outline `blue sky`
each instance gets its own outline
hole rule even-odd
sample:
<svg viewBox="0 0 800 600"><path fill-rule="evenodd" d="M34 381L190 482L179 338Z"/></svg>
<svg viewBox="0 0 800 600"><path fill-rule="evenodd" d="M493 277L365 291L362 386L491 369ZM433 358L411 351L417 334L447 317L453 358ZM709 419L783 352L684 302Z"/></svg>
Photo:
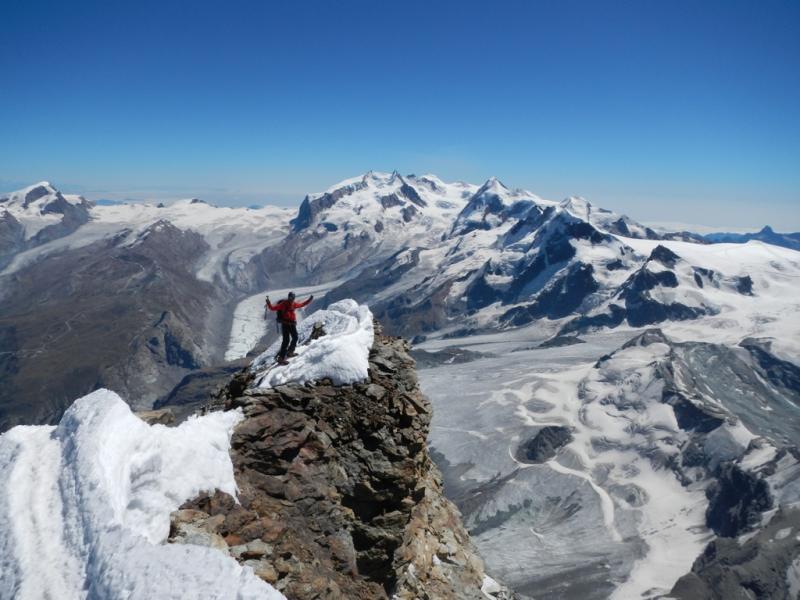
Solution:
<svg viewBox="0 0 800 600"><path fill-rule="evenodd" d="M491 175L554 200L574 194L640 219L754 227L769 223L780 230L800 228L800 1L687 1L367 2L344 1L268 2L44 2L37 0L4 0L0 6L0 189L12 189L42 179L91 198L200 197L222 204L297 204L305 194L370 169L422 173L480 183Z"/></svg>

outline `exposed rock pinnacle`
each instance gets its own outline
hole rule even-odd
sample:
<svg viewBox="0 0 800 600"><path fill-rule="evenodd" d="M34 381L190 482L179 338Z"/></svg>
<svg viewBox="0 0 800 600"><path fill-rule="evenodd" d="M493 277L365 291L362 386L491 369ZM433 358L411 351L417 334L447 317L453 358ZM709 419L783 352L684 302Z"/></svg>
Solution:
<svg viewBox="0 0 800 600"><path fill-rule="evenodd" d="M225 409L242 408L246 417L233 432L232 452L240 503L220 492L195 499L173 515L171 541L207 544L225 550L293 600L317 598L402 599L460 599L513 598L509 591L486 590L483 565L470 540L455 506L444 497L440 473L428 454L426 441L431 417L431 405L421 393L406 341L377 334L370 357L370 379L360 384L336 387L326 381L304 386L283 386L266 390L248 390L246 371L233 381L224 395Z"/></svg>

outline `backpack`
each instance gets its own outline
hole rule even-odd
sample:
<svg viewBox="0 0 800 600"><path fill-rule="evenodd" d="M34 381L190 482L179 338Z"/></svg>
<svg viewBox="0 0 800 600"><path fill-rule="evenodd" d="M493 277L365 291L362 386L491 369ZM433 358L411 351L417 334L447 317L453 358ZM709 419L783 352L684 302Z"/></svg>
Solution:
<svg viewBox="0 0 800 600"><path fill-rule="evenodd" d="M287 307L288 300L281 300L278 304L280 307L278 311L276 311L276 322L280 324L284 323L285 321L288 322L283 318L285 313L289 310Z"/></svg>

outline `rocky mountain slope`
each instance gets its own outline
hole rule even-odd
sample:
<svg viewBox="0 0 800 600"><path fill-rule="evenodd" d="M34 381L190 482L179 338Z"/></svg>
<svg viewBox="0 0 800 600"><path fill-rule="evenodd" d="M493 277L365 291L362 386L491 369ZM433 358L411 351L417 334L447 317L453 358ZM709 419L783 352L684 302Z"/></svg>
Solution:
<svg viewBox="0 0 800 600"><path fill-rule="evenodd" d="M135 408L150 407L156 400L167 396L184 377L198 369L219 364L226 350L233 308L240 295L238 288L249 286L243 275L248 259L272 240L285 235L290 213L284 209L235 209L214 207L197 200L180 201L168 206L144 205L95 206L78 197L62 194L44 182L0 199L0 380L0 431L18 423L55 423L72 399L106 385L138 401Z"/></svg>
<svg viewBox="0 0 800 600"><path fill-rule="evenodd" d="M54 423L73 399L105 385L139 398L137 408L149 407L161 394L175 386L186 373L206 363L214 348L206 345L206 334L215 288L193 276L192 267L207 245L199 235L177 229L167 222L157 222L127 245L116 239L102 240L22 269L3 281L8 285L0 299L0 337L3 351L0 355L0 430L18 423Z"/></svg>
<svg viewBox="0 0 800 600"><path fill-rule="evenodd" d="M406 342L377 333L369 357L368 380L338 387L328 379L305 385L291 384L270 388L257 387L258 371L246 370L227 387L218 408L243 410L245 419L234 428L231 451L240 504L221 492L196 498L172 516L171 542L203 543L222 549L291 598L340 598L463 599L508 598L512 595L486 577L482 563L472 545L454 506L444 498L440 474L427 452L426 441L432 408L420 391Z"/></svg>
<svg viewBox="0 0 800 600"><path fill-rule="evenodd" d="M166 412L135 415L115 393L101 389L74 402L57 426L16 427L0 436L0 521L0 598L31 599L45 597L272 599L286 598L510 599L516 596L487 575L454 505L443 496L441 477L426 448L432 408L420 391L407 342L383 335L366 308L351 302L329 312L329 329L306 344L295 362L314 362L320 380L264 387L263 368L257 364L238 373L205 411L173 428L164 426ZM332 345L362 351L367 373L343 373L341 360L329 352L320 365L315 349ZM336 328L336 322L354 326Z"/></svg>

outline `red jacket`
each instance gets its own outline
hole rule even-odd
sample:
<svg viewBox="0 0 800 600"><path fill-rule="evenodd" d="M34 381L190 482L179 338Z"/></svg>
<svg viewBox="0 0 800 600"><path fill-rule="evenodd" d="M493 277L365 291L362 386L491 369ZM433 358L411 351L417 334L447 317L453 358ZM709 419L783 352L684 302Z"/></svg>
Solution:
<svg viewBox="0 0 800 600"><path fill-rule="evenodd" d="M279 320L283 322L296 323L296 316L295 309L303 308L311 302L312 298L310 298L304 302L290 302L288 299L279 301L278 303L274 305L267 301L267 308L270 310L279 312Z"/></svg>

